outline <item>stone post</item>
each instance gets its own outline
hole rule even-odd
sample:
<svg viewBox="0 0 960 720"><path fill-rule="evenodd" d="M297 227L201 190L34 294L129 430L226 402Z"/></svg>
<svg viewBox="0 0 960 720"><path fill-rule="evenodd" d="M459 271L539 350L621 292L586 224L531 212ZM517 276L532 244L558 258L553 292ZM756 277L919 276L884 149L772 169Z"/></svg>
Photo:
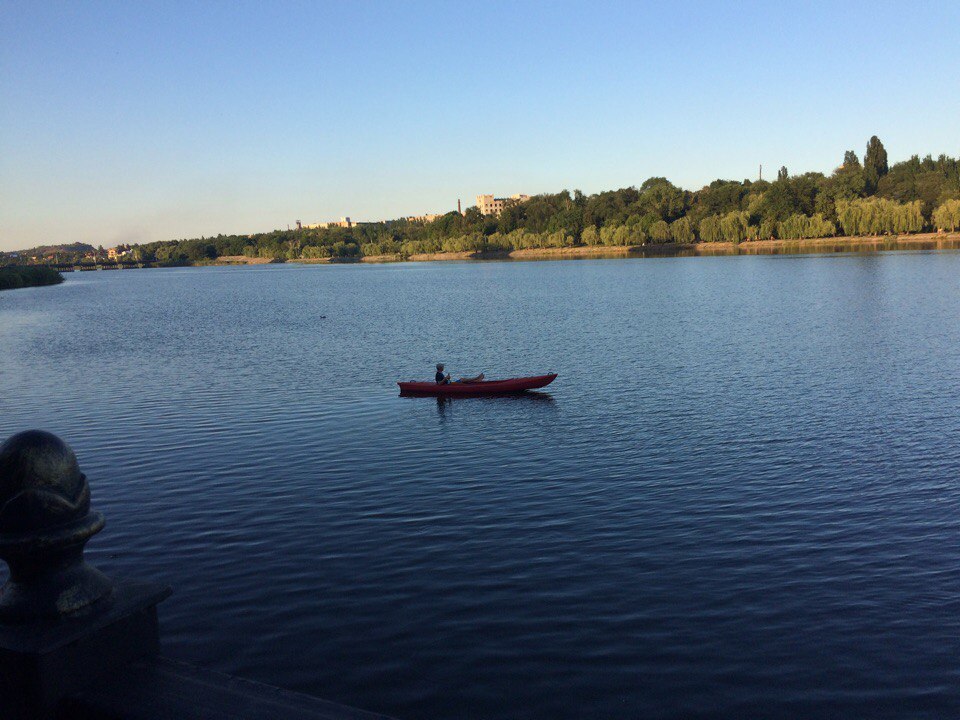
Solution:
<svg viewBox="0 0 960 720"><path fill-rule="evenodd" d="M90 488L71 448L53 434L32 430L14 435L0 446L0 558L9 566L10 578L0 590L0 717L4 720L37 720L53 716L61 700L84 689L97 680L118 671L135 658L156 654L160 648L156 605L170 594L170 589L161 585L131 582L114 582L83 560L85 543L105 526L103 515L90 510Z"/></svg>

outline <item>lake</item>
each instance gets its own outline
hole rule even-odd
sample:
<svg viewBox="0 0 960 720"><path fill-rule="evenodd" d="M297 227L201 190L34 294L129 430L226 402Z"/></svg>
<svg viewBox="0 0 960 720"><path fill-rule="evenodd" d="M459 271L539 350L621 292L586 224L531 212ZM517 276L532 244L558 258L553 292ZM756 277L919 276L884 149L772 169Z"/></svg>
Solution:
<svg viewBox="0 0 960 720"><path fill-rule="evenodd" d="M175 592L160 608L166 655L406 719L945 717L960 713L960 252L365 265L224 267L72 273L61 286L0 293L0 436L35 427L56 432L74 447L108 527L88 545L88 559L110 575L168 583ZM396 380L430 379L439 360L456 376L485 372L488 378L558 372L558 380L538 395L449 401L398 397Z"/></svg>

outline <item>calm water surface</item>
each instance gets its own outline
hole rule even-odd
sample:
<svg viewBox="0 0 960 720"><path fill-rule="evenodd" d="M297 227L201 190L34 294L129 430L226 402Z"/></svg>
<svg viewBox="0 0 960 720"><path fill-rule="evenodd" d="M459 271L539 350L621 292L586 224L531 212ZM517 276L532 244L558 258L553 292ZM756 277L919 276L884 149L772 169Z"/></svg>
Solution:
<svg viewBox="0 0 960 720"><path fill-rule="evenodd" d="M950 717L960 712L960 254L940 253L543 262L179 269L71 274L62 286L0 293L0 435L38 426L60 434L73 445L109 524L88 548L92 560L109 574L167 582L176 592L160 609L167 655L412 720L429 718ZM431 377L438 359L456 374L561 374L547 393L528 397L442 401L397 397L395 380Z"/></svg>

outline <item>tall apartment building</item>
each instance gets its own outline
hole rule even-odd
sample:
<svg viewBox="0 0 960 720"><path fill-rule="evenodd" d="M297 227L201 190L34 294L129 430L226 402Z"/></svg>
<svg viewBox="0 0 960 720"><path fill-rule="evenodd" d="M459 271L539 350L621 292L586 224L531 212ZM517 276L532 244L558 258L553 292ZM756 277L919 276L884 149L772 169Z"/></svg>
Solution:
<svg viewBox="0 0 960 720"><path fill-rule="evenodd" d="M513 195L508 198L497 198L491 195L477 195L477 207L482 215L492 215L499 216L508 201L526 202L531 196L522 194L517 194Z"/></svg>

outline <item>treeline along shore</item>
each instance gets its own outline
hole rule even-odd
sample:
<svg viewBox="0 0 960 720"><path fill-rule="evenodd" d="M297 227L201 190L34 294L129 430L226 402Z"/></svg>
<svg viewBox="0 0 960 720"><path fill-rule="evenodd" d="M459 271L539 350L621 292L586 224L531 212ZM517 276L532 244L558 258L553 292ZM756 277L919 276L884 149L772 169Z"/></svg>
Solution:
<svg viewBox="0 0 960 720"><path fill-rule="evenodd" d="M58 284L64 282L61 274L52 268L41 265L30 265L28 266L6 266L0 267L0 290L14 289Z"/></svg>
<svg viewBox="0 0 960 720"><path fill-rule="evenodd" d="M736 255L761 254L779 254L926 249L949 249L960 250L960 231L912 234L871 236L837 236L817 239L747 240L740 242L705 242L632 245L578 245L567 247L528 248L524 249L425 253L409 255L391 254L364 256L357 260L361 262L374 263L408 261L481 260L511 259L518 260L539 260L581 258ZM301 259L286 262L353 262L351 259L328 258L319 260ZM252 264L264 261L254 258L230 258L230 264Z"/></svg>
<svg viewBox="0 0 960 720"><path fill-rule="evenodd" d="M130 260L164 265L262 261L331 261L433 259L464 257L540 257L631 252L640 247L655 253L658 247L727 247L753 244L757 252L782 244L831 239L837 243L862 244L865 238L908 238L926 233L953 233L960 229L960 160L946 155L918 157L889 166L884 144L875 136L869 140L863 159L851 150L844 153L841 164L829 175L818 172L792 174L782 166L775 180L717 180L695 192L681 189L662 177L651 177L639 186L587 195L579 191L538 195L522 201L508 201L499 216L481 214L476 207L443 215L431 222L404 219L339 227L313 228L157 242L132 247Z"/></svg>

